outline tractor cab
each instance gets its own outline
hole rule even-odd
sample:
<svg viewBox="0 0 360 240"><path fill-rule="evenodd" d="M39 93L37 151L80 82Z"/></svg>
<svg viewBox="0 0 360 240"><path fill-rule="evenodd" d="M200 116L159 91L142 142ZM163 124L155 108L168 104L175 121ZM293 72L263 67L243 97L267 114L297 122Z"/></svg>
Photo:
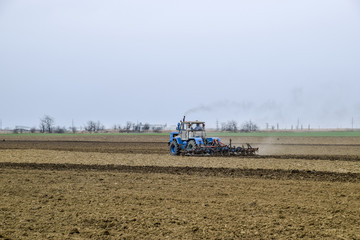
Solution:
<svg viewBox="0 0 360 240"><path fill-rule="evenodd" d="M199 121L183 121L178 124L178 128L179 134L182 140L187 140L195 138L200 138L204 139L206 137L205 126L205 122Z"/></svg>

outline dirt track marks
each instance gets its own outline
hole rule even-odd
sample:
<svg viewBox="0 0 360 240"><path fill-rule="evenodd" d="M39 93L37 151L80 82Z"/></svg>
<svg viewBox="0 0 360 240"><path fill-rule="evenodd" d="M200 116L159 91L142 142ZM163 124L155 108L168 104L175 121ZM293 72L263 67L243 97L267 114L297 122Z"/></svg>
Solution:
<svg viewBox="0 0 360 240"><path fill-rule="evenodd" d="M150 166L137 166L115 165L98 165L90 164L92 165L80 164L56 164L44 163L40 164L34 163L16 163L4 162L0 164L1 168L48 170L62 171L64 170L83 171L111 171L135 173L156 173L175 174L198 175L207 176L230 177L249 177L269 179L279 179L284 180L288 179L295 180L328 181L337 182L360 182L360 173L339 173L315 171L286 170L274 169L242 169L220 168L190 167L172 167Z"/></svg>
<svg viewBox="0 0 360 240"><path fill-rule="evenodd" d="M12 140L10 141L0 142L0 149L30 149L53 150L63 151L86 152L113 153L145 154L160 154L169 155L168 147L166 142L147 142L143 141L135 142L114 142L92 141L30 141ZM297 149L294 153L286 151L286 154L281 152L274 154L263 154L260 147L260 155L256 156L256 158L295 159L320 160L330 160L353 161L360 161L360 155L355 155L351 152L341 151L337 154L319 154L314 151L310 153L303 151L305 153L298 154L299 150L303 144L297 145L290 144ZM335 148L332 143L326 148ZM314 146L315 150L318 144L315 144ZM359 147L351 147L357 149ZM277 147L274 144L273 147ZM228 155L223 157L229 157Z"/></svg>
<svg viewBox="0 0 360 240"><path fill-rule="evenodd" d="M168 153L167 143L149 142L112 142L90 141L6 141L4 142L0 142L0 149L30 149L53 150L69 151L88 152L115 153L152 153L163 154Z"/></svg>

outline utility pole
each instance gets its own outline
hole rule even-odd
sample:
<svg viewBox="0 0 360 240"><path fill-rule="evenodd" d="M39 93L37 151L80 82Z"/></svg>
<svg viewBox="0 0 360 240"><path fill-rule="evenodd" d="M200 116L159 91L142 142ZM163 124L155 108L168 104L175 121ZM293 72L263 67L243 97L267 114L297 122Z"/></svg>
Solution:
<svg viewBox="0 0 360 240"><path fill-rule="evenodd" d="M71 132L74 133L76 132L73 130L75 130L74 125L74 120L72 118L72 123Z"/></svg>
<svg viewBox="0 0 360 240"><path fill-rule="evenodd" d="M299 117L297 120L297 124L296 128L298 131L299 127Z"/></svg>
<svg viewBox="0 0 360 240"><path fill-rule="evenodd" d="M352 127L352 132L354 129L354 118L352 116L352 123L351 121Z"/></svg>

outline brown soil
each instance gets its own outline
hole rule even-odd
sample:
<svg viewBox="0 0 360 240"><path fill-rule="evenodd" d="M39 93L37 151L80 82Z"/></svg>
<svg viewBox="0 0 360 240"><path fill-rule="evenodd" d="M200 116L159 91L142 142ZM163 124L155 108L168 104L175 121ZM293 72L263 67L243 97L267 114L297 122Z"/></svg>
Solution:
<svg viewBox="0 0 360 240"><path fill-rule="evenodd" d="M80 136L76 135L72 138L69 136L60 137L36 136L32 137L28 136L21 137L21 136L12 136L0 141L0 149L31 149L54 150L85 152L120 153L168 154L168 136L144 136L140 135L130 136L113 135L107 136L102 135L86 136ZM314 155L318 158L328 157L335 158L346 156L351 158L360 159L360 138L308 138L304 137L292 138L269 138L259 137L249 138L233 137L232 140L233 145L240 146L245 143L249 143L254 147L260 147L260 156L279 156L282 158L286 155L296 156L298 155L302 156L307 155L312 159ZM225 143L229 142L229 138L221 138Z"/></svg>
<svg viewBox="0 0 360 240"><path fill-rule="evenodd" d="M0 239L177 239L293 239L297 238L338 239L360 239L360 155L359 150L360 138L308 138L293 138L283 139L248 138L244 141L260 147L260 156L250 158L230 157L173 157L168 155L167 138L160 136L115 136L96 138L85 137L73 139L69 136L55 139L50 136L46 139L23 137L10 138L0 142ZM241 143L241 138L232 141Z"/></svg>
<svg viewBox="0 0 360 240"><path fill-rule="evenodd" d="M197 175L207 176L230 177L253 177L267 179L285 179L302 180L350 182L360 182L360 173L353 173L323 172L306 170L308 171L293 170L271 169L248 169L226 168L216 168L194 167L173 167L151 166L140 166L118 165L97 165L93 164L89 165L81 164L62 164L40 163L12 163L7 162L3 163L0 163L0 167L5 168L31 170L51 170L62 171L66 170L81 171L108 171L134 173L159 173L174 174Z"/></svg>

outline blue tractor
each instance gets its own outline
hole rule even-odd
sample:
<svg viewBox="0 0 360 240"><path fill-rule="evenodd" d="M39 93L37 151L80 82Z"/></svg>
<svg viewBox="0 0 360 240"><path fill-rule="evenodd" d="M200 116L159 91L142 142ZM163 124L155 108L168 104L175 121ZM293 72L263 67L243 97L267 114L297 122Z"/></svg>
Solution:
<svg viewBox="0 0 360 240"><path fill-rule="evenodd" d="M180 121L177 126L177 132L170 132L170 139L168 143L170 147L170 155L178 155L182 152L195 150L198 146L204 146L208 142L213 141L213 138L206 138L205 126L205 122L199 121L185 121L185 116L183 120L184 121Z"/></svg>
<svg viewBox="0 0 360 240"><path fill-rule="evenodd" d="M205 126L205 122L199 121L185 121L185 116L182 121L179 122L176 129L177 131L170 133L170 138L168 143L171 155L180 155L181 153L184 155L254 155L258 148L252 148L248 143L246 149L244 146L240 147L231 146L231 139L230 141L230 145L226 145L221 142L220 138L216 137L206 137Z"/></svg>

